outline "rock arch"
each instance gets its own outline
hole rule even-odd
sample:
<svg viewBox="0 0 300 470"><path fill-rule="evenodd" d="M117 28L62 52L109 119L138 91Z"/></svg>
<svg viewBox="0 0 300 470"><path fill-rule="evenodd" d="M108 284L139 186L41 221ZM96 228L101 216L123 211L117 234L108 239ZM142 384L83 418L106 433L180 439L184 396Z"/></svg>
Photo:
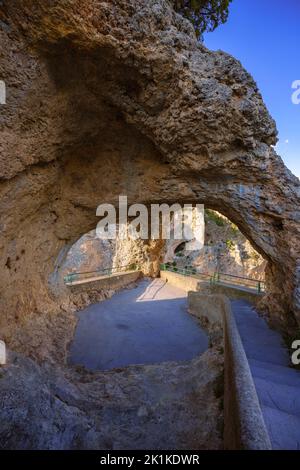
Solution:
<svg viewBox="0 0 300 470"><path fill-rule="evenodd" d="M127 194L130 202L196 202L221 212L236 224L253 245L268 260L267 279L268 294L264 305L274 323L288 330L300 324L300 287L299 180L291 174L273 148L277 141L275 123L269 115L254 81L237 60L222 51L212 52L197 42L190 24L174 12L166 0L120 0L105 2L99 0L51 1L39 0L17 1L2 3L0 8L3 24L0 34L5 53L1 65L1 77L7 83L7 104L1 107L1 188L1 330L4 335L31 312L56 313L62 302L49 290L48 281L58 256L63 248L96 226L95 209L100 202L116 203L119 194Z"/></svg>

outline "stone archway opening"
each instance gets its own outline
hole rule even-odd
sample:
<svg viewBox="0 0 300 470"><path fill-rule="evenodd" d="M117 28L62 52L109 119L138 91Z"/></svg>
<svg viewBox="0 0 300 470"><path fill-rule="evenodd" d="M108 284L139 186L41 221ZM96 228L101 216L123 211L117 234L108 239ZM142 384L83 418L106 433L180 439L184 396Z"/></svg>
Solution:
<svg viewBox="0 0 300 470"><path fill-rule="evenodd" d="M176 248L175 247L174 254L182 253L181 252L185 250L186 246L186 242L181 242L181 244L180 242Z"/></svg>
<svg viewBox="0 0 300 470"><path fill-rule="evenodd" d="M106 370L138 364L158 364L168 361L179 361L190 360L204 352L208 346L208 337L187 313L187 296L185 291L171 286L156 278L165 247L162 240L146 240L129 238L108 240L101 239L94 229L78 239L66 252L57 265L52 277L52 290L61 292L60 298L66 297L75 306L73 334L69 334L69 344L67 356L67 365L84 366L90 370ZM145 277L140 279L141 272Z"/></svg>
<svg viewBox="0 0 300 470"><path fill-rule="evenodd" d="M173 337L180 338L179 332L176 333L177 321L181 324L183 338L189 338L177 308L176 291L173 297L160 298L160 291L166 287L157 280L156 284L148 280L141 284L129 284L130 289L123 293L116 294L111 300L107 300L114 291L113 277L109 295L105 290L109 284L105 276L105 283L101 285L103 275L98 280L99 296L90 295L90 286L96 279L94 273L92 278L86 278L85 282L79 285L81 292L86 292L86 309L79 313L76 331L71 343L68 362L72 365L82 365L93 370L107 370L114 367L161 362L168 359L178 360L188 356L168 355L171 349L185 351L186 344L176 348L168 343L154 346L159 336L167 340L167 332ZM144 274L156 276L158 272L149 269L150 260L158 269L161 262L171 267L174 272L180 273L185 270L193 275L208 273L212 279L216 273L232 277L229 284L234 286L236 279L240 280L235 289L247 287L246 279L264 282L265 261L255 250L235 225L229 219L218 212L205 209L205 232L204 247L197 251L188 250L189 240L158 240L149 245L149 241L128 239L124 240L102 240L97 237L95 230L81 237L69 250L61 267L61 279L67 274L103 272L130 263L139 264ZM165 331L165 314L170 316L170 322ZM114 348L110 343L113 338ZM184 299L187 294L181 294ZM150 325L149 333L146 329ZM135 295L137 289L141 290ZM117 286L116 291L122 286Z"/></svg>
<svg viewBox="0 0 300 470"><path fill-rule="evenodd" d="M101 239L97 235L95 229L82 236L60 256L51 279L52 287L58 291L61 287L66 276L86 275L88 280L88 274L105 272L109 273L121 271L134 266L146 275L154 276L158 274L160 263L166 263L181 269L192 269L200 273L219 273L252 280L264 282L267 262L255 249L234 223L220 213L209 209L205 209L205 231L204 246L198 250L189 250L190 239L172 239L172 232L170 240L147 240L127 238L123 240L118 237L114 240Z"/></svg>

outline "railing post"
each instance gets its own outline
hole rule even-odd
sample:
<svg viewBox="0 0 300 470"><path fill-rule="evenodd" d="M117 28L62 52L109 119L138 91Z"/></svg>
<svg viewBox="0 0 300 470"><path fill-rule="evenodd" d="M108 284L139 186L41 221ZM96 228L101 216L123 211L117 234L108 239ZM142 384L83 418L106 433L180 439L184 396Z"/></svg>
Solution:
<svg viewBox="0 0 300 470"><path fill-rule="evenodd" d="M261 283L262 282L258 281L258 293L261 293Z"/></svg>

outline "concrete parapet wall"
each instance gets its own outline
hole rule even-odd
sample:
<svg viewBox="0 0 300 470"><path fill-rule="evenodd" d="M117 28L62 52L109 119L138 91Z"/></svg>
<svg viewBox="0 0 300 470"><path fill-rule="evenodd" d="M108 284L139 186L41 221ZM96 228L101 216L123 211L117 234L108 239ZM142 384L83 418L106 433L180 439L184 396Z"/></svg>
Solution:
<svg viewBox="0 0 300 470"><path fill-rule="evenodd" d="M186 292L199 290L201 281L199 279L192 277L183 275L169 271L161 271L160 274L160 278L168 282L177 287L186 291ZM208 285L209 287L209 283L204 283Z"/></svg>
<svg viewBox="0 0 300 470"><path fill-rule="evenodd" d="M231 308L229 299L223 295L205 295L198 292L188 292L189 312L198 317L213 339L221 332L224 340L224 437L224 448L228 449L271 450L271 442L265 424L248 362Z"/></svg>
<svg viewBox="0 0 300 470"><path fill-rule="evenodd" d="M104 276L101 278L87 282L72 285L68 286L72 293L76 294L84 292L88 292L97 291L103 289L119 289L128 285L142 277L142 273L139 271L132 271L130 272L118 273L108 276Z"/></svg>
<svg viewBox="0 0 300 470"><path fill-rule="evenodd" d="M171 283L177 287L182 289L187 292L192 291L199 291L205 293L219 294L223 294L232 299L243 299L248 301L253 304L260 300L263 294L260 294L254 290L252 291L249 289L237 286L233 286L220 283L216 284L212 284L208 281L202 280L191 276L187 276L169 271L160 271L160 277L166 281Z"/></svg>
<svg viewBox="0 0 300 470"><path fill-rule="evenodd" d="M225 285L226 284L214 284L210 286L210 290L212 294L222 294L226 296L231 299L242 299L246 300L251 303L254 304L261 299L264 294L257 293L254 289L252 292L248 289L242 287ZM200 290L202 290L201 287L200 285Z"/></svg>

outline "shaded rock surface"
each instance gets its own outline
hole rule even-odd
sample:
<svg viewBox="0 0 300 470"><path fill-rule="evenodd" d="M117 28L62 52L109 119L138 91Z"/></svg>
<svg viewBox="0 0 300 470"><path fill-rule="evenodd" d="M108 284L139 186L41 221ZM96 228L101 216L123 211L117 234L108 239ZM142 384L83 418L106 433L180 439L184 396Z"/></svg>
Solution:
<svg viewBox="0 0 300 470"><path fill-rule="evenodd" d="M210 350L188 363L166 363L150 366L136 366L103 373L90 373L72 369L68 371L47 365L40 366L31 360L11 352L9 358L10 364L1 370L0 383L0 414L1 418L0 433L0 448L5 449L202 449L217 449L222 447L222 412L220 408L220 396L216 399L216 392L220 386L220 375L222 371L222 356L216 351Z"/></svg>
<svg viewBox="0 0 300 470"><path fill-rule="evenodd" d="M194 264L208 271L214 270L223 273L256 279L265 280L265 272L266 262L262 256L252 247L250 243L237 228L237 227L226 218L217 213L213 213L207 210L206 221L206 248L205 252L195 259Z"/></svg>
<svg viewBox="0 0 300 470"><path fill-rule="evenodd" d="M67 367L66 362L67 351L76 325L76 316L67 311L59 315L33 315L29 317L27 323L15 333L14 342L16 349L26 350L27 355L34 357L35 361L24 355L9 351L7 365L0 369L0 448L5 449L184 449L222 449L223 414L222 409L223 357L221 348L211 348L190 361L166 362L150 365L119 367L107 372L92 372L80 366ZM105 294L112 295L112 291Z"/></svg>
<svg viewBox="0 0 300 470"><path fill-rule="evenodd" d="M68 249L62 250L60 258L57 261L54 272L50 277L50 283L53 291L63 290L64 284L63 280L66 275L72 273L92 273L97 271L102 272L109 271L116 272L128 269L142 269L144 274L149 275L157 274L160 258L160 254L163 244L163 240L145 240L139 239L135 240L128 237L124 239L119 236L118 231L116 239L102 239L97 236L96 230L92 230L81 237Z"/></svg>

